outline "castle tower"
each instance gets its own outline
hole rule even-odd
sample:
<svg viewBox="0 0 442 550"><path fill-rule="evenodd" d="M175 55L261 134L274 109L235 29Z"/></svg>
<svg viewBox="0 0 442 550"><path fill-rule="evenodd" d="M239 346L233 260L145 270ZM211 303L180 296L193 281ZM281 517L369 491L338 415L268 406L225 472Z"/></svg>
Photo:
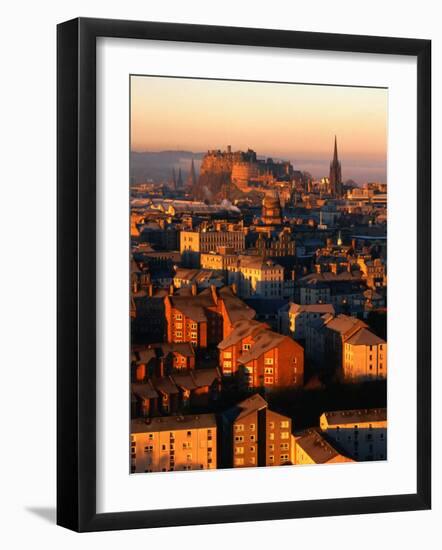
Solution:
<svg viewBox="0 0 442 550"><path fill-rule="evenodd" d="M330 165L329 181L329 185L330 191L333 196L338 198L343 196L343 188L341 168L341 164L338 159L337 144L337 139L335 135L334 150L333 159Z"/></svg>

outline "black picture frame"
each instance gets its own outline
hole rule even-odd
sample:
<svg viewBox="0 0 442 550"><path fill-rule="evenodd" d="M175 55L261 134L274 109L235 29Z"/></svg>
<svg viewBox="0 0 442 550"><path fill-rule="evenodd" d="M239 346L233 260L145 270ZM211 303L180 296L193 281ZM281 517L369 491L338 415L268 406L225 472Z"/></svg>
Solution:
<svg viewBox="0 0 442 550"><path fill-rule="evenodd" d="M58 220L57 309L58 322L57 353L57 524L79 532L234 522L417 510L429 509L431 505L431 438L430 275L431 129L431 40L349 35L165 23L79 18L57 25L58 58L57 63L57 139ZM109 513L96 513L96 253L96 38L108 37L286 48L414 56L417 60L417 244L417 489L417 493L368 497L218 506L191 508Z"/></svg>

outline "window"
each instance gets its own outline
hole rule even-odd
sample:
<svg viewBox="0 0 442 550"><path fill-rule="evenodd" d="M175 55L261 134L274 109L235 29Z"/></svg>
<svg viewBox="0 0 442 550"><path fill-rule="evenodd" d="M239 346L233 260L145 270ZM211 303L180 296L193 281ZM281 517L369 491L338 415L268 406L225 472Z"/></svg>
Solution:
<svg viewBox="0 0 442 550"><path fill-rule="evenodd" d="M269 462L272 463L274 462L274 456L272 455L270 456L269 457Z"/></svg>
<svg viewBox="0 0 442 550"><path fill-rule="evenodd" d="M289 444L287 443L281 443L280 445L280 449L283 450L288 450L289 448Z"/></svg>
<svg viewBox="0 0 442 550"><path fill-rule="evenodd" d="M231 370L232 366L232 362L230 361L224 361L223 364L223 368L226 369Z"/></svg>
<svg viewBox="0 0 442 550"><path fill-rule="evenodd" d="M182 329L182 324L181 322L177 322L176 324L175 322L175 329Z"/></svg>
<svg viewBox="0 0 442 550"><path fill-rule="evenodd" d="M256 464L256 460L255 457L250 457L249 459L249 463L252 464Z"/></svg>
<svg viewBox="0 0 442 550"><path fill-rule="evenodd" d="M289 433L287 432L281 432L280 436L282 440L283 439L288 439L289 437Z"/></svg>
<svg viewBox="0 0 442 550"><path fill-rule="evenodd" d="M269 440L273 441L274 439L274 433L269 433Z"/></svg>
<svg viewBox="0 0 442 550"><path fill-rule="evenodd" d="M267 365L273 365L274 361L273 362L273 358L265 358L264 360L264 364Z"/></svg>
<svg viewBox="0 0 442 550"><path fill-rule="evenodd" d="M269 425L269 429L274 429L275 425L275 424L274 422L270 422Z"/></svg>
<svg viewBox="0 0 442 550"><path fill-rule="evenodd" d="M281 462L288 461L289 455L287 454L283 454L281 455L280 456L280 460Z"/></svg>
<svg viewBox="0 0 442 550"><path fill-rule="evenodd" d="M177 339L178 338L182 338L182 332L180 331L176 331L175 335Z"/></svg>
<svg viewBox="0 0 442 550"><path fill-rule="evenodd" d="M280 423L280 427L283 428L289 428L289 421L281 421Z"/></svg>
<svg viewBox="0 0 442 550"><path fill-rule="evenodd" d="M189 452L186 456L186 460L189 461L193 460L192 459L192 454L190 453Z"/></svg>
<svg viewBox="0 0 442 550"><path fill-rule="evenodd" d="M243 344L243 350L246 351L250 350L251 348L251 344Z"/></svg>
<svg viewBox="0 0 442 550"><path fill-rule="evenodd" d="M153 440L154 436L154 434L150 433L148 435L148 440L151 441Z"/></svg>
<svg viewBox="0 0 442 550"><path fill-rule="evenodd" d="M193 434L192 433L191 431L187 431L187 437L189 437Z"/></svg>
<svg viewBox="0 0 442 550"><path fill-rule="evenodd" d="M273 445L275 444L270 444L269 447L269 451L274 451L275 446Z"/></svg>
<svg viewBox="0 0 442 550"><path fill-rule="evenodd" d="M182 320L182 314L175 314L175 319L178 320Z"/></svg>
<svg viewBox="0 0 442 550"><path fill-rule="evenodd" d="M162 444L164 445L161 445L161 449L162 451L166 451L166 445Z"/></svg>
<svg viewBox="0 0 442 550"><path fill-rule="evenodd" d="M273 374L273 367L267 367L264 369L264 373L267 374Z"/></svg>
<svg viewBox="0 0 442 550"><path fill-rule="evenodd" d="M256 438L254 434L253 434L251 435L250 436L250 441L255 441L256 439Z"/></svg>
<svg viewBox="0 0 442 550"><path fill-rule="evenodd" d="M235 424L235 430L236 432L240 432L244 431L244 425L242 424Z"/></svg>
<svg viewBox="0 0 442 550"><path fill-rule="evenodd" d="M145 447L145 452L152 452L153 450L153 445L149 445Z"/></svg>
<svg viewBox="0 0 442 550"><path fill-rule="evenodd" d="M196 330L197 328L197 323L193 323L192 321L191 325L191 329Z"/></svg>
<svg viewBox="0 0 442 550"><path fill-rule="evenodd" d="M235 465L244 465L244 458L235 458Z"/></svg>
<svg viewBox="0 0 442 550"><path fill-rule="evenodd" d="M255 424L250 424L249 427L250 431L254 431L255 429Z"/></svg>
<svg viewBox="0 0 442 550"><path fill-rule="evenodd" d="M235 454L239 454L240 455L244 454L244 447L237 446L236 448L235 446Z"/></svg>
<svg viewBox="0 0 442 550"><path fill-rule="evenodd" d="M265 385L266 384L272 385L274 380L273 377L267 376L265 376L264 381Z"/></svg>
<svg viewBox="0 0 442 550"><path fill-rule="evenodd" d="M192 339L196 340L197 338L197 333L195 332L191 332L191 339Z"/></svg>
<svg viewBox="0 0 442 550"><path fill-rule="evenodd" d="M244 440L244 436L235 436L235 442L243 442Z"/></svg>
<svg viewBox="0 0 442 550"><path fill-rule="evenodd" d="M255 446L251 446L249 449L250 452L254 453L256 451L256 447Z"/></svg>
<svg viewBox="0 0 442 550"><path fill-rule="evenodd" d="M230 352L224 352L224 358L227 359L231 359L232 355L232 353Z"/></svg>

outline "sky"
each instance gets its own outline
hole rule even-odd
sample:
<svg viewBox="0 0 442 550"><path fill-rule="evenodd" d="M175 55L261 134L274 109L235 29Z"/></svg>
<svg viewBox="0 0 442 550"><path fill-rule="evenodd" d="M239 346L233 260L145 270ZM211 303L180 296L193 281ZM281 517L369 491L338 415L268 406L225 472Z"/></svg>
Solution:
<svg viewBox="0 0 442 550"><path fill-rule="evenodd" d="M386 181L388 89L330 86L158 77L131 76L131 150L139 151L181 150L203 152L209 149L225 149L228 144L235 150L254 149L258 154L292 161L297 169L310 171L314 177L326 177L333 150L334 135L337 136L339 157L342 164L343 180L353 179L359 183L367 181Z"/></svg>

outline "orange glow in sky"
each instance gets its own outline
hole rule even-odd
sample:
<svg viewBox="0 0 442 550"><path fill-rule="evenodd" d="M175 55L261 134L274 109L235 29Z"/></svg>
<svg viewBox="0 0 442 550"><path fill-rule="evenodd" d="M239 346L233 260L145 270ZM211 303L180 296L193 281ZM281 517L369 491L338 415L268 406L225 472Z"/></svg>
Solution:
<svg viewBox="0 0 442 550"><path fill-rule="evenodd" d="M233 150L254 149L258 154L292 160L298 169L308 169L313 173L318 165L318 177L325 169L331 159L334 135L338 136L339 157L342 162L344 179L359 171L364 179L375 179L385 181L387 149L387 113L388 89L291 84L283 84L158 77L132 76L131 81L131 147L133 151L181 150L203 152L209 149L225 149L229 143Z"/></svg>

